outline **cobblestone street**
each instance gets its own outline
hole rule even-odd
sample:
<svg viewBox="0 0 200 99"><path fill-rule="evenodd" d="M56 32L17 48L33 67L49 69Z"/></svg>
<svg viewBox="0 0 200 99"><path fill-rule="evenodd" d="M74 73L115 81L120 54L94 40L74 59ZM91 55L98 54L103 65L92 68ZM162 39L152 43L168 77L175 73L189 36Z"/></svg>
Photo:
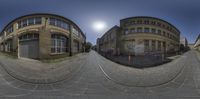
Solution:
<svg viewBox="0 0 200 99"><path fill-rule="evenodd" d="M93 51L87 54L81 54L77 56L61 63L46 64L38 62L38 63L31 64L27 63L21 64L20 63L25 60L17 59L8 59L8 57L0 56L0 99L112 99L177 99L200 99L200 53L192 50L184 54L178 58L169 63L159 66L151 68L143 69L139 69L127 67L114 63L106 59ZM47 79L56 79L55 82L50 81ZM32 69L26 69L29 65ZM59 68L51 70L57 66ZM65 71L70 68L69 72ZM22 72L25 68L26 72ZM43 67L41 66L45 66L41 69L37 69ZM38 75L34 75L35 72ZM45 83L39 83L41 82L47 82ZM46 66L50 66L49 68Z"/></svg>

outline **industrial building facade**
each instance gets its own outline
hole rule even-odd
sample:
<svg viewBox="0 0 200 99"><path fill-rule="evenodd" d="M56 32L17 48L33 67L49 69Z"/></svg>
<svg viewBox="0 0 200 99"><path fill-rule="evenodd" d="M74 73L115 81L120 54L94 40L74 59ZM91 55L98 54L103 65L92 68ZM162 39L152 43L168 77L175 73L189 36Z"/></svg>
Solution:
<svg viewBox="0 0 200 99"><path fill-rule="evenodd" d="M119 37L118 39L120 31L120 30L118 26L115 26L112 28L107 32L100 38L97 39L97 48L98 52L107 52L112 51L113 54L117 54L118 51L116 50L119 50L119 45L118 43L119 39L118 41Z"/></svg>
<svg viewBox="0 0 200 99"><path fill-rule="evenodd" d="M59 58L67 56L70 56L74 54L79 53L84 51L84 46L86 41L86 37L79 27L73 22L70 20L64 17L58 15L41 13L39 14L32 14L23 16L16 19L11 22L6 26L4 28L0 35L0 51L10 53L14 53L16 56L21 57L35 59L44 59Z"/></svg>
<svg viewBox="0 0 200 99"><path fill-rule="evenodd" d="M185 37L181 37L180 40L180 44L181 44L185 47L189 46L188 45L188 42L186 38Z"/></svg>
<svg viewBox="0 0 200 99"><path fill-rule="evenodd" d="M180 40L180 32L176 27L169 23L161 19L152 17L140 16L142 17L134 17L123 19L120 22L120 27L116 26L113 27L100 38L97 39L97 50L100 52L110 52L113 54L137 55L142 55L154 53L165 53L176 52L179 50Z"/></svg>
<svg viewBox="0 0 200 99"><path fill-rule="evenodd" d="M194 49L198 50L199 52L200 50L200 34L199 34L196 40L194 45Z"/></svg>

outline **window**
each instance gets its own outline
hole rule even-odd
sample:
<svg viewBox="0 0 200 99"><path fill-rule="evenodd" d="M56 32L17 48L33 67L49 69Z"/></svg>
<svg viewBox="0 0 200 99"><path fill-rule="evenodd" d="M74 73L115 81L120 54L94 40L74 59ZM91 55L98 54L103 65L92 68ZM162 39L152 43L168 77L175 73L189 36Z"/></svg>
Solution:
<svg viewBox="0 0 200 99"><path fill-rule="evenodd" d="M19 29L23 27L22 24L22 22L20 20L17 25L17 29Z"/></svg>
<svg viewBox="0 0 200 99"><path fill-rule="evenodd" d="M69 25L67 23L63 22L64 23L60 26L65 29L69 29Z"/></svg>
<svg viewBox="0 0 200 99"><path fill-rule="evenodd" d="M72 33L78 36L80 36L80 34L78 30L73 27L72 28Z"/></svg>
<svg viewBox="0 0 200 99"><path fill-rule="evenodd" d="M137 32L142 32L142 27L138 27L137 30Z"/></svg>
<svg viewBox="0 0 200 99"><path fill-rule="evenodd" d="M68 43L67 45L68 41L68 40L65 36L57 34L52 34L51 37L51 53L57 53L55 54L60 53L64 53L68 52L67 47Z"/></svg>
<svg viewBox="0 0 200 99"><path fill-rule="evenodd" d="M172 28L170 26L170 31L172 31Z"/></svg>
<svg viewBox="0 0 200 99"><path fill-rule="evenodd" d="M156 46L155 45L156 41L154 40L152 40L152 51L155 51L156 50Z"/></svg>
<svg viewBox="0 0 200 99"><path fill-rule="evenodd" d="M38 39L39 37L39 35L38 34L34 34L33 37L34 39Z"/></svg>
<svg viewBox="0 0 200 99"><path fill-rule="evenodd" d="M167 37L169 38L169 33L167 33Z"/></svg>
<svg viewBox="0 0 200 99"><path fill-rule="evenodd" d="M144 31L144 32L148 33L149 32L149 28L145 28Z"/></svg>
<svg viewBox="0 0 200 99"><path fill-rule="evenodd" d="M39 34L34 33L32 34L25 34L19 37L19 41L23 41L30 40L39 39Z"/></svg>
<svg viewBox="0 0 200 99"><path fill-rule="evenodd" d="M133 29L132 27L131 32L131 33L135 33L136 32L134 27Z"/></svg>
<svg viewBox="0 0 200 99"><path fill-rule="evenodd" d="M125 35L129 34L129 30L127 29L125 29L124 32Z"/></svg>
<svg viewBox="0 0 200 99"><path fill-rule="evenodd" d="M129 26L130 24L130 22L128 22L124 25Z"/></svg>
<svg viewBox="0 0 200 99"><path fill-rule="evenodd" d="M151 31L151 33L156 33L156 29L152 28Z"/></svg>
<svg viewBox="0 0 200 99"><path fill-rule="evenodd" d="M13 25L12 25L8 26L8 28L6 30L7 33L12 33L13 31Z"/></svg>
<svg viewBox="0 0 200 99"><path fill-rule="evenodd" d="M161 30L159 30L157 31L158 35L161 35Z"/></svg>
<svg viewBox="0 0 200 99"><path fill-rule="evenodd" d="M163 47L166 47L166 42L163 42Z"/></svg>
<svg viewBox="0 0 200 99"><path fill-rule="evenodd" d="M131 25L134 25L135 23L135 21L131 21Z"/></svg>
<svg viewBox="0 0 200 99"><path fill-rule="evenodd" d="M55 26L65 29L67 29L68 31L69 27L68 23L64 22L63 20L52 18L50 18L49 23L51 25Z"/></svg>
<svg viewBox="0 0 200 99"><path fill-rule="evenodd" d="M145 24L149 24L149 20L145 20L144 23Z"/></svg>
<svg viewBox="0 0 200 99"><path fill-rule="evenodd" d="M159 22L156 23L158 24L156 25L161 26L161 23Z"/></svg>
<svg viewBox="0 0 200 99"><path fill-rule="evenodd" d="M167 30L169 30L169 26L167 26Z"/></svg>
<svg viewBox="0 0 200 99"><path fill-rule="evenodd" d="M27 19L26 19L22 21L22 26L25 27L27 26Z"/></svg>
<svg viewBox="0 0 200 99"><path fill-rule="evenodd" d="M142 24L142 20L137 20L137 24Z"/></svg>
<svg viewBox="0 0 200 99"><path fill-rule="evenodd" d="M33 38L33 35L27 35L28 40L29 39Z"/></svg>
<svg viewBox="0 0 200 99"><path fill-rule="evenodd" d="M170 38L171 40L173 36L170 34Z"/></svg>
<svg viewBox="0 0 200 99"><path fill-rule="evenodd" d="M10 39L11 40L7 40L5 46L5 51L7 52L11 52L12 50L12 40Z"/></svg>
<svg viewBox="0 0 200 99"><path fill-rule="evenodd" d="M163 32L163 36L166 36L166 32L164 30Z"/></svg>
<svg viewBox="0 0 200 99"><path fill-rule="evenodd" d="M144 40L144 42L145 52L146 52L150 51L149 44L149 40Z"/></svg>
<svg viewBox="0 0 200 99"><path fill-rule="evenodd" d="M62 21L58 20L57 19L56 23L57 21L56 26L61 27Z"/></svg>
<svg viewBox="0 0 200 99"><path fill-rule="evenodd" d="M28 25L34 25L35 21L34 23L34 18L30 18L29 20L28 18Z"/></svg>
<svg viewBox="0 0 200 99"><path fill-rule="evenodd" d="M32 25L41 24L41 20L42 22L41 17L36 17L38 18L30 18L19 21L17 25L18 27L17 26L18 29L28 26Z"/></svg>
<svg viewBox="0 0 200 99"><path fill-rule="evenodd" d="M56 19L54 18L50 18L49 23L51 25L57 26L56 25Z"/></svg>
<svg viewBox="0 0 200 99"><path fill-rule="evenodd" d="M161 41L158 41L158 51L161 51Z"/></svg>
<svg viewBox="0 0 200 99"><path fill-rule="evenodd" d="M111 35L111 39L115 39L115 33L111 33L110 37Z"/></svg>
<svg viewBox="0 0 200 99"><path fill-rule="evenodd" d="M37 17L36 19L35 17L35 24L41 24L42 20L41 22L41 17Z"/></svg>
<svg viewBox="0 0 200 99"><path fill-rule="evenodd" d="M157 23L155 21L151 21L151 24L154 25Z"/></svg>

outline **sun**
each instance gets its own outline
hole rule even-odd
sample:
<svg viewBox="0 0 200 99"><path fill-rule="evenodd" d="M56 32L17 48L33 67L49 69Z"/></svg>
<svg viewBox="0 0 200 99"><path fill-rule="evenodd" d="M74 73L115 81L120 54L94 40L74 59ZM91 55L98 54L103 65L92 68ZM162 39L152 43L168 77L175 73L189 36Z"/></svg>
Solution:
<svg viewBox="0 0 200 99"><path fill-rule="evenodd" d="M102 21L97 21L93 23L93 26L94 30L99 31L101 31L105 29L106 27L106 23Z"/></svg>

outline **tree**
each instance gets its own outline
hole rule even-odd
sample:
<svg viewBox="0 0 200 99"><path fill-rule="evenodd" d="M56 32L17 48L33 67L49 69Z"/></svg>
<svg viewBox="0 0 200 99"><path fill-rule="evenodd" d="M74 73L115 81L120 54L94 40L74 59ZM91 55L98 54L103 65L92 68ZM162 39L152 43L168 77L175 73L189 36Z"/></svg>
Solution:
<svg viewBox="0 0 200 99"><path fill-rule="evenodd" d="M91 52L90 51L93 45L91 44L93 43L87 42L85 47L85 51L87 52Z"/></svg>
<svg viewBox="0 0 200 99"><path fill-rule="evenodd" d="M180 51L183 52L185 51L185 47L182 43L180 46Z"/></svg>

